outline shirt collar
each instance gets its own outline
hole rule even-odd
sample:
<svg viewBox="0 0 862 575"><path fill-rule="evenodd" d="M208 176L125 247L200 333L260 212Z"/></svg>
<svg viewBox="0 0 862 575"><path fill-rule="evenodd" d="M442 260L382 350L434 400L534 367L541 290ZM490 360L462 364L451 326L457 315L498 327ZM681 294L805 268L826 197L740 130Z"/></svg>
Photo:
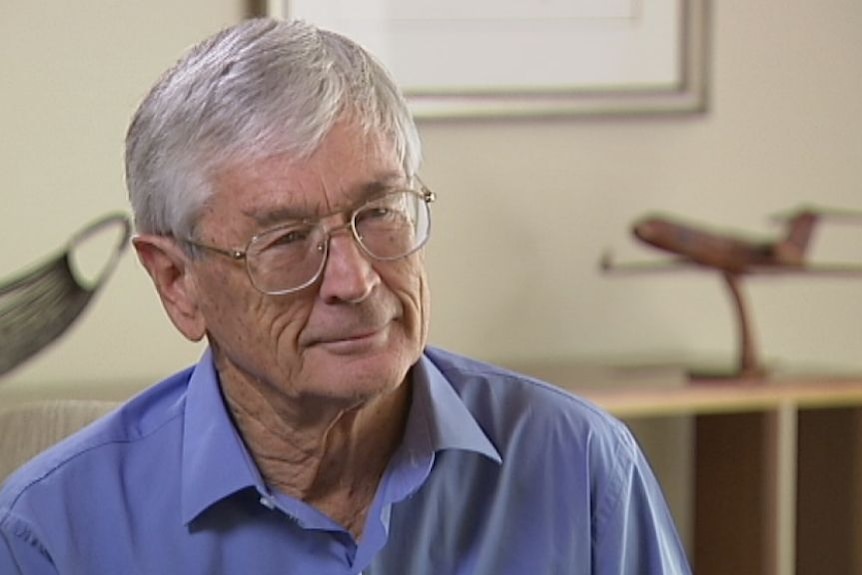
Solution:
<svg viewBox="0 0 862 575"><path fill-rule="evenodd" d="M474 418L443 373L424 354L413 368L413 396L411 412L406 426L403 447L412 450L428 449L431 453L449 449L473 451L499 463L502 461L498 452Z"/></svg>
<svg viewBox="0 0 862 575"><path fill-rule="evenodd" d="M211 352L208 350L193 371L189 380L185 411L182 463L182 518L187 524L213 504L243 489L255 486L262 494L266 491L263 481L228 413L221 391ZM412 456L429 454L448 449L473 451L500 463L502 458L443 374L424 354L412 370L413 400L400 450Z"/></svg>
<svg viewBox="0 0 862 575"><path fill-rule="evenodd" d="M221 391L211 351L207 351L193 371L189 381L185 409L182 463L182 516L185 523L190 522L206 509L218 501L242 489L257 486L262 489L263 482L228 413Z"/></svg>

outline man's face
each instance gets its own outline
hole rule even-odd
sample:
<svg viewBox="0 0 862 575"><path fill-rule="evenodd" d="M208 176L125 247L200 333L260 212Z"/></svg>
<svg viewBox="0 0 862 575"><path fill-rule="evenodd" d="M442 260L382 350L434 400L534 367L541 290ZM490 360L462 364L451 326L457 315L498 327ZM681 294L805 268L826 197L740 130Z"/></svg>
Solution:
<svg viewBox="0 0 862 575"><path fill-rule="evenodd" d="M385 262L369 259L346 229L331 237L328 258L320 279L310 287L282 296L263 295L252 286L242 264L219 256L205 255L193 265L198 303L222 378L241 378L291 401L319 401L354 404L398 387L420 355L426 341L428 316L428 290L422 251L400 260ZM350 212L372 194L408 184L390 142L373 134L366 136L349 122L338 122L312 157L298 162L285 154L230 167L217 174L214 194L199 220L198 239L205 244L241 249L253 235L289 220L323 218L327 229L344 223ZM346 209L348 214L328 216Z"/></svg>

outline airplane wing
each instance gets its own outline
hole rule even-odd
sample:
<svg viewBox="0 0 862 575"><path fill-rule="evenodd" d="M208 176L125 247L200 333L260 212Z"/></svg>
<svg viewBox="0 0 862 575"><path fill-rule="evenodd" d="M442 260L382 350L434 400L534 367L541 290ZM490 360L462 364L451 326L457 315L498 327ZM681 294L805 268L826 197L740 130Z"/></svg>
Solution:
<svg viewBox="0 0 862 575"><path fill-rule="evenodd" d="M758 275L763 276L792 275L831 276L844 277L862 277L862 262L813 262L796 265L755 265L746 267L744 271L736 272L735 275L746 276ZM689 258L679 257L643 260L616 261L610 252L605 252L600 261L600 269L606 273L654 273L705 270L721 272L725 270L699 263Z"/></svg>
<svg viewBox="0 0 862 575"><path fill-rule="evenodd" d="M862 262L858 263L849 262L845 263L811 262L795 266L753 266L746 270L745 275L804 275L827 276L842 276L847 277L862 276Z"/></svg>
<svg viewBox="0 0 862 575"><path fill-rule="evenodd" d="M824 220L835 221L845 223L858 223L862 222L862 210L821 206L810 204L804 204L794 208L771 214L768 219L779 223L788 221L802 214L809 214L814 215Z"/></svg>
<svg viewBox="0 0 862 575"><path fill-rule="evenodd" d="M611 252L605 252L600 261L600 268L603 272L610 273L633 273L658 272L683 271L697 269L715 269L697 263L690 259L682 256L650 260L633 260L620 262L615 260Z"/></svg>

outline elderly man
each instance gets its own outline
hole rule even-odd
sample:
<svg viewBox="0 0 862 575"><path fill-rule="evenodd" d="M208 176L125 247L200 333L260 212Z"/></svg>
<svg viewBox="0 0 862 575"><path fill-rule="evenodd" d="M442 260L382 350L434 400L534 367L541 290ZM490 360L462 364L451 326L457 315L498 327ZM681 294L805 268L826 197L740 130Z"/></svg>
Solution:
<svg viewBox="0 0 862 575"><path fill-rule="evenodd" d="M154 86L133 119L127 138L127 179L138 231L133 243L175 328L192 341L206 338L210 348L197 365L154 386L113 413L41 455L10 478L0 495L0 572L32 574L428 574L433 575L688 574L685 558L656 480L626 427L592 406L551 386L427 346L429 291L422 260L434 195L417 177L420 155L417 131L400 94L378 62L350 40L303 23L250 20L216 35L196 47Z"/></svg>

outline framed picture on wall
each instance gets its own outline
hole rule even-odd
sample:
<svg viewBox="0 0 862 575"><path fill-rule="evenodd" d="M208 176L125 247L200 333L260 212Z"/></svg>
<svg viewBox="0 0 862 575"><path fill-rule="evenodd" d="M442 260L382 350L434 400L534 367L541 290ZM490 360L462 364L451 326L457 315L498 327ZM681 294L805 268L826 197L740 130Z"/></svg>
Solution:
<svg viewBox="0 0 862 575"><path fill-rule="evenodd" d="M361 43L384 62L405 93L416 118L472 118L510 116L609 115L701 112L706 109L707 0L269 0L267 9L271 16L303 19L344 34Z"/></svg>

